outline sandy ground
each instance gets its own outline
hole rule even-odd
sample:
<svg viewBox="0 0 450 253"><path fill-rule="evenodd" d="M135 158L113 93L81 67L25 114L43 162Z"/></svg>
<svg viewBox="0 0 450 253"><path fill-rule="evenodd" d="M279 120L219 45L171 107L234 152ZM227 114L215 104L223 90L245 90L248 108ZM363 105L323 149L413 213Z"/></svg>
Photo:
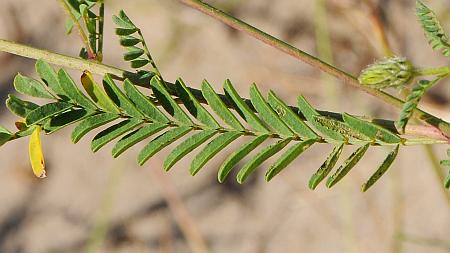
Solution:
<svg viewBox="0 0 450 253"><path fill-rule="evenodd" d="M216 172L222 158L242 143L237 143L211 162L195 177L188 176L188 165L193 156L188 156L168 173L162 173L162 163L170 148L158 154L142 168L136 165L136 157L142 143L118 159L112 159L109 147L93 155L89 147L93 133L76 145L70 143L70 127L43 139L49 177L42 181L33 177L27 158L27 140L22 140L3 146L0 153L0 253L86 252L194 252L190 246L199 244L194 235L186 236L182 228L185 221L192 230L198 231L211 252L449 252L450 206L443 195L442 182L438 181L421 146L404 148L394 166L374 188L363 195L358 189L389 150L376 147L352 173L332 190L320 186L314 193L306 187L309 177L323 161L331 146L316 145L270 183L264 183L263 176L268 162L257 171L245 185L238 185L231 177L224 185L216 181ZM121 57L122 51L115 36L109 17L122 9L140 26L166 79L171 80L181 77L192 87L198 87L205 77L219 90L223 81L229 77L242 95L247 96L250 84L255 81L263 91L273 90L289 103L294 104L297 96L303 93L317 108L396 119L398 112L373 98L338 82L323 82L319 73L310 67L222 24L174 1L152 0L110 1L107 8L105 63L127 68ZM55 0L0 0L0 37L75 56L81 45L76 34L64 36L64 14ZM250 0L210 1L253 24L315 55L314 0L285 0L275 1ZM335 64L351 73L357 73L366 65L382 55L372 31L366 8L358 1L327 1L330 13L328 18ZM414 15L413 1L384 1L390 41L398 55L406 56L420 66L434 66L446 64L447 60L429 49ZM7 94L12 92L12 80L17 71L33 76L33 61L0 53L0 96L2 105ZM448 118L450 90L446 83L434 89L426 101L431 109ZM1 107L0 124L12 128L15 117ZM444 1L434 0L432 6L440 7L439 15L446 16L450 5ZM182 200L176 208L168 208L167 201L174 197ZM180 211L188 210L188 218L174 219ZM442 159L445 154L445 147L433 147ZM327 92L336 93L336 99L325 96ZM345 155L351 154L351 148L346 148Z"/></svg>

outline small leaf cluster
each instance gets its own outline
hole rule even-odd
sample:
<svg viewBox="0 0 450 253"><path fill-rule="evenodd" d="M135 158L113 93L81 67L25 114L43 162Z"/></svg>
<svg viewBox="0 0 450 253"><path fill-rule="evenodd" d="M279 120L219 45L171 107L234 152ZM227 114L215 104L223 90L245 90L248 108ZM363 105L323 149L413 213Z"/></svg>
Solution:
<svg viewBox="0 0 450 253"><path fill-rule="evenodd" d="M119 37L120 45L124 47L126 51L123 56L123 59L129 63L132 68L137 70L138 77L139 81L143 82L147 82L153 77L154 73L143 68L150 64L156 71L156 74L159 74L157 70L156 66L150 54L145 41L142 34L140 30L130 19L122 9L117 16L115 14L113 17L113 21L118 27L114 30Z"/></svg>
<svg viewBox="0 0 450 253"><path fill-rule="evenodd" d="M441 50L443 55L450 56L450 42L449 38L443 28L435 13L429 8L424 4L418 0L416 2L416 14L423 29L430 45L431 45L433 49L437 50Z"/></svg>

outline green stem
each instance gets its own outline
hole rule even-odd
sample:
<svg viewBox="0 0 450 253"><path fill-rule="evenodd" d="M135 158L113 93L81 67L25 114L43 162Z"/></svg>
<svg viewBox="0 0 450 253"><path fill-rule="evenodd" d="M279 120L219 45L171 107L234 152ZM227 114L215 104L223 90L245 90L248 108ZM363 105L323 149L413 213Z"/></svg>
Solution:
<svg viewBox="0 0 450 253"><path fill-rule="evenodd" d="M441 67L437 68L421 69L415 70L415 75L418 76L427 76L438 75L442 75L446 76L450 74L450 67Z"/></svg>
<svg viewBox="0 0 450 253"><path fill-rule="evenodd" d="M133 78L136 74L115 67L96 62L73 57L38 49L24 45L9 41L0 39L0 52L6 52L28 58L36 59L41 59L51 64L73 69L81 71L88 70L92 73L103 76L109 73L114 79L122 81L127 77ZM406 129L406 134L416 136L423 136L431 139L435 139L435 143L449 143L450 141L447 137L442 135L440 131L434 127L426 126L408 126ZM382 126L398 134L393 121L373 119L373 121ZM206 103L206 99L202 96L202 92L199 90L190 88L190 90L197 99L202 103ZM322 115L338 119L342 119L339 113L324 111L318 111ZM170 93L176 96L175 86L173 83L165 82ZM232 105L224 94L219 94L219 96L228 107L232 107ZM138 85L147 88L149 87L147 83L135 83ZM248 105L253 109L252 103L248 100L245 100ZM300 111L295 107L290 108L297 113ZM299 114L303 119L304 119L303 115ZM419 144L420 142L413 142ZM426 143L430 143L428 140Z"/></svg>
<svg viewBox="0 0 450 253"><path fill-rule="evenodd" d="M265 43L285 53L337 78L345 83L358 88L373 96L377 97L386 103L401 109L403 106L404 101L401 100L385 92L360 85L357 79L353 76L299 49L254 27L218 9L199 0L177 0L212 17ZM415 109L413 117L422 120L433 126L437 127L442 133L449 137L450 137L450 123L444 121L430 114L419 109Z"/></svg>

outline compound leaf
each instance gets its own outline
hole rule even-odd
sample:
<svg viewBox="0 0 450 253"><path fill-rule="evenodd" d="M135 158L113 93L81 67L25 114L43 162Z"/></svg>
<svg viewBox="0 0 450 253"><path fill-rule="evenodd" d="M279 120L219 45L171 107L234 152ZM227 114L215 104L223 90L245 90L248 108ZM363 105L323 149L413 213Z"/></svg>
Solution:
<svg viewBox="0 0 450 253"><path fill-rule="evenodd" d="M416 1L416 14L418 17L427 38L429 42L433 49L442 51L443 55L448 56L450 55L450 41L438 19L435 13L420 1Z"/></svg>

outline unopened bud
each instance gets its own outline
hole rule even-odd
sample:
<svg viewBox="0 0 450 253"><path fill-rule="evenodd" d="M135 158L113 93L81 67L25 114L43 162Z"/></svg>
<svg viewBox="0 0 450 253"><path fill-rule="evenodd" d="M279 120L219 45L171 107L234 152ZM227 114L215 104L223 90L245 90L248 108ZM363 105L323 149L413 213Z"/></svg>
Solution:
<svg viewBox="0 0 450 253"><path fill-rule="evenodd" d="M370 65L362 71L358 79L360 84L376 89L380 89L390 87L398 87L403 86L409 84L413 80L414 76L414 68L412 64L404 58L396 57L392 57L374 63Z"/></svg>

